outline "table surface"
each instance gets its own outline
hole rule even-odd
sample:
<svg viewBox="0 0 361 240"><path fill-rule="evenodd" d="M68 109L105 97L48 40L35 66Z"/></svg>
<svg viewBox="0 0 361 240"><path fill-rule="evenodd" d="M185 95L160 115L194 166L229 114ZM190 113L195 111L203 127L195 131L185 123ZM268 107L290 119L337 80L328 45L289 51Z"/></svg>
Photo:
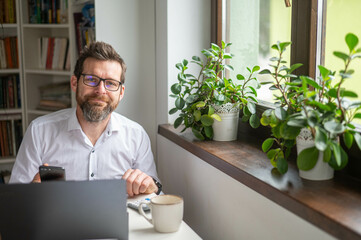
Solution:
<svg viewBox="0 0 361 240"><path fill-rule="evenodd" d="M180 227L180 228L177 232L171 233L160 233L154 230L153 225L149 223L146 219L135 210L128 207L129 219L129 240L136 239L145 239L149 240L170 239L175 240L180 239L178 240L191 239L201 239L183 220Z"/></svg>

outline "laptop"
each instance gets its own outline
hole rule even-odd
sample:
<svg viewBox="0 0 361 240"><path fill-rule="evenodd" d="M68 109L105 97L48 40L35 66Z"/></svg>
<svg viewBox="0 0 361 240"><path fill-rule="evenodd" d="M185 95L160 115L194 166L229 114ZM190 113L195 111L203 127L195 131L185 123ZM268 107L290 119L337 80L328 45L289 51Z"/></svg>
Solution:
<svg viewBox="0 0 361 240"><path fill-rule="evenodd" d="M81 181L45 182L38 184L0 184L0 228L1 240L25 239L33 240L66 239L76 240L85 239L128 239L128 214L126 206L127 198L125 180L117 180Z"/></svg>

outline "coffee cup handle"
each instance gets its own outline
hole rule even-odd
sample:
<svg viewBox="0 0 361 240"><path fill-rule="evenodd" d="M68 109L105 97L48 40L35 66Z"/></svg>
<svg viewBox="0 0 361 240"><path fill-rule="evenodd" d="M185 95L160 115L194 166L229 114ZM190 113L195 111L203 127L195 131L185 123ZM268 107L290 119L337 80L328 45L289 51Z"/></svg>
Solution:
<svg viewBox="0 0 361 240"><path fill-rule="evenodd" d="M148 202L144 202L146 201L142 202L141 202L138 207L138 210L141 215L150 223L153 224L152 218L149 218L145 213L142 206L144 205L148 205L148 207L150 207L150 203Z"/></svg>

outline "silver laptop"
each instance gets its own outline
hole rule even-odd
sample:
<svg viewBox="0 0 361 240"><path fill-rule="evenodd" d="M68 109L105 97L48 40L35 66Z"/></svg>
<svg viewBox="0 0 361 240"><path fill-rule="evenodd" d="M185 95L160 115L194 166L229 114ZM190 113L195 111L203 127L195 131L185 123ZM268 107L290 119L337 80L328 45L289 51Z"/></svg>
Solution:
<svg viewBox="0 0 361 240"><path fill-rule="evenodd" d="M127 198L126 189L126 185L124 180L101 180L97 181L82 181L46 182L39 184L0 184L0 240L27 239L31 240L68 239L128 239L128 215L126 207Z"/></svg>

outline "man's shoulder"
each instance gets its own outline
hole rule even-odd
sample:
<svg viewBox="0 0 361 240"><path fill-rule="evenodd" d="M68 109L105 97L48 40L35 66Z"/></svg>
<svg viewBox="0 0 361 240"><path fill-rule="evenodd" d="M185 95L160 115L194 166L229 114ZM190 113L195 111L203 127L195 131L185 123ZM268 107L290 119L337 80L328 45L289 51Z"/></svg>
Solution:
<svg viewBox="0 0 361 240"><path fill-rule="evenodd" d="M115 128L130 129L144 131L144 128L138 123L116 112L112 112L112 117L114 121L113 123Z"/></svg>
<svg viewBox="0 0 361 240"><path fill-rule="evenodd" d="M34 126L41 126L50 124L56 124L62 121L69 119L70 116L74 113L74 109L72 108L69 108L61 110L42 116L37 118L33 120L31 124Z"/></svg>

